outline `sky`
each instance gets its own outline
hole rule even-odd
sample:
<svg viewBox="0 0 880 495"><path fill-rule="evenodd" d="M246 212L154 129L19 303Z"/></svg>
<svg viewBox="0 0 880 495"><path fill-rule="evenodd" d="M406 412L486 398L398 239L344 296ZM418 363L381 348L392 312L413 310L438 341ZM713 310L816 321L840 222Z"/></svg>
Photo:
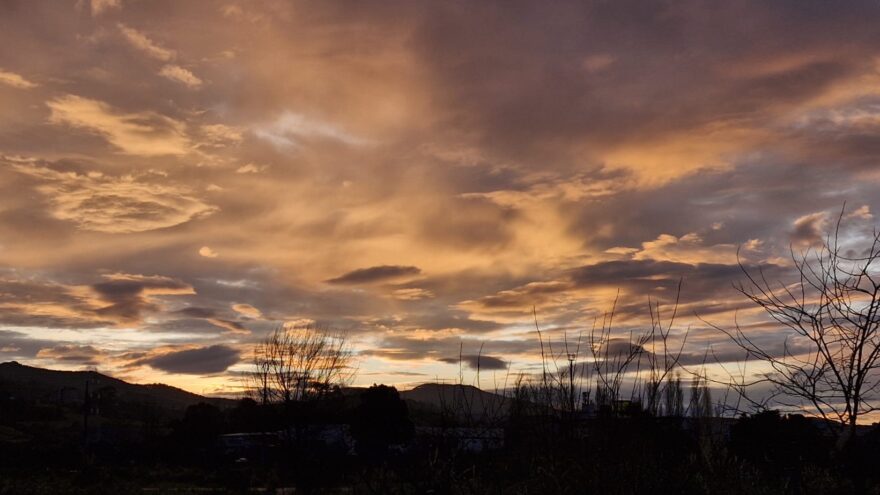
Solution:
<svg viewBox="0 0 880 495"><path fill-rule="evenodd" d="M743 277L738 262L784 280L792 272L788 249L815 246L841 210L854 239L871 230L880 199L880 56L879 3L807 1L377 2L58 0L0 0L0 356L0 360L61 369L94 369L139 383L163 382L208 395L238 391L256 343L285 321L346 332L356 354L357 383L412 384L474 375L477 354L488 386L512 372L534 372L540 360L534 317L549 339L575 341L618 299L614 323L621 336L646 328L649 299L668 317L681 279L680 308L673 332L693 363L709 351L730 360L736 351L711 324L725 326L740 317L759 341L781 348L783 338L732 286Z"/></svg>

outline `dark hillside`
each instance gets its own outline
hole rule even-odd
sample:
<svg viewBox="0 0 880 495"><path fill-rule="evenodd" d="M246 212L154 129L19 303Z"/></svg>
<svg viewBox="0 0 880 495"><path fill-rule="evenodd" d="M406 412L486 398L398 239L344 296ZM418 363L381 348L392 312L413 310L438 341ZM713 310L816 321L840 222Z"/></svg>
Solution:
<svg viewBox="0 0 880 495"><path fill-rule="evenodd" d="M163 384L153 384L143 385L133 384L93 371L65 371L51 370L27 366L14 362L0 363L0 393L9 399L41 402L54 404L59 403L74 404L83 402L86 383L92 393L109 387L114 390L116 400L122 403L150 404L168 410L183 410L190 405L205 402L221 407L231 406L235 402L228 399L205 397Z"/></svg>

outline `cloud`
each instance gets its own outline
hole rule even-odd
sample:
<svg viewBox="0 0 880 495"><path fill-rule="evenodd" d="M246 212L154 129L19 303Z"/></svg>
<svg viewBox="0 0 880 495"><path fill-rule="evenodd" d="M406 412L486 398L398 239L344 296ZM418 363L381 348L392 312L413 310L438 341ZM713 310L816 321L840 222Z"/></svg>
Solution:
<svg viewBox="0 0 880 495"><path fill-rule="evenodd" d="M133 326L143 323L144 314L161 312L163 305L160 296L194 295L195 291L189 284L170 277L116 273L104 275L101 281L87 285L81 284L62 284L35 276L0 277L0 322L9 325L28 327L85 329L89 328Z"/></svg>
<svg viewBox="0 0 880 495"><path fill-rule="evenodd" d="M47 104L51 111L50 122L56 124L64 124L88 130L103 137L125 154L144 156L180 155L190 152L190 142L185 133L184 123L151 111L132 113L125 113L114 109L106 103L74 95L67 95L51 99Z"/></svg>
<svg viewBox="0 0 880 495"><path fill-rule="evenodd" d="M508 362L500 358L486 355L467 354L460 357L451 357L438 359L439 361L450 364L457 364L461 363L473 370L504 370L508 368Z"/></svg>
<svg viewBox="0 0 880 495"><path fill-rule="evenodd" d="M377 347L376 360L413 359L428 376L465 341L467 355L477 354L474 340L485 340L487 355L533 367L538 347L530 325L532 305L549 333L587 326L620 289L620 324L644 329L647 297L669 304L682 277L682 327L697 313L723 322L748 305L730 287L743 276L735 264L736 245L751 268L763 267L771 281L790 280L784 258L793 233L815 241L816 219L791 224L818 211L836 212L842 203L866 207L853 222L865 236L867 217L880 205L880 141L879 4L867 2L849 4L728 2L713 10L681 4L623 1L586 3L566 1L507 9L499 4L417 3L340 9L324 3L254 2L208 8L194 2L174 2L173 8L147 8L130 1L96 19L38 2L0 15L0 40L16 49L3 68L40 87L19 90L2 81L0 153L46 160L0 163L0 259L19 272L0 271L0 322L52 340L39 348L98 342L109 350L143 348L145 341L181 343L177 351L219 343L255 341L280 318L305 318L356 332L358 345ZM91 287L115 272L164 275L192 286L193 295L137 294L99 315L113 303ZM226 377L159 377L196 391L222 383ZM384 263L421 269L407 275L346 275ZM203 83L189 91L187 74L172 80L159 74L166 67L181 67ZM1 345L31 359L39 349L17 338ZM695 334L685 350L697 356L710 337ZM149 381L155 373L145 367L138 378ZM366 373L383 369L370 359Z"/></svg>
<svg viewBox="0 0 880 495"><path fill-rule="evenodd" d="M583 67L589 72L598 72L607 68L614 63L615 57L608 54L597 54L595 55L590 55L584 58L582 62Z"/></svg>
<svg viewBox="0 0 880 495"><path fill-rule="evenodd" d="M327 283L345 285L367 284L386 281L418 275L422 272L418 267L412 266L384 265L365 268L357 269L326 281Z"/></svg>
<svg viewBox="0 0 880 495"><path fill-rule="evenodd" d="M208 246L202 246L199 250L198 252L200 256L210 258L216 258L220 255Z"/></svg>
<svg viewBox="0 0 880 495"><path fill-rule="evenodd" d="M240 358L240 351L225 345L211 345L213 346L179 350L167 350L133 361L132 365L147 365L155 369L170 373L193 374L211 374L224 372L231 366L237 363Z"/></svg>
<svg viewBox="0 0 880 495"><path fill-rule="evenodd" d="M529 313L535 307L539 307L545 310L550 307L560 306L568 303L569 299L564 293L574 288L573 284L567 281L547 281L543 282L533 282L512 289L500 291L495 294L482 297L474 301L464 301L458 305L459 307L488 313L513 311Z"/></svg>
<svg viewBox="0 0 880 495"><path fill-rule="evenodd" d="M144 34L144 33L120 23L118 28L130 45L141 51L149 57L162 62L167 62L159 71L159 75L170 80L184 85L190 88L197 88L203 85L203 81L189 70L176 64L168 63L176 58L176 53L159 45ZM208 128L209 132L216 129Z"/></svg>
<svg viewBox="0 0 880 495"><path fill-rule="evenodd" d="M202 85L203 81L192 73L191 71L177 65L170 64L162 67L159 73L162 76L170 80L181 83L190 88L196 88Z"/></svg>
<svg viewBox="0 0 880 495"><path fill-rule="evenodd" d="M0 70L0 84L5 84L9 86L21 89L31 89L37 87L38 85L26 79L20 75L12 72Z"/></svg>
<svg viewBox="0 0 880 495"><path fill-rule="evenodd" d="M89 3L91 12L93 16L99 15L108 10L121 7L121 0L86 0L90 2Z"/></svg>
<svg viewBox="0 0 880 495"><path fill-rule="evenodd" d="M217 327L225 330L230 333L247 335L252 332L244 325L238 322L226 319L216 318L207 318L208 322Z"/></svg>
<svg viewBox="0 0 880 495"><path fill-rule="evenodd" d="M112 176L94 172L87 173L63 172L44 166L32 164L12 164L16 170L41 181L38 190L48 197L52 206L50 212L54 218L75 223L82 230L121 234L148 231L176 226L214 213L219 209L200 200L184 187L166 183L164 179L158 181L155 176Z"/></svg>
<svg viewBox="0 0 880 495"><path fill-rule="evenodd" d="M175 311L174 314L183 315L192 318L203 319L215 327L221 328L230 333L243 334L251 334L250 330L241 323L225 318L220 317L216 309L194 306L191 306Z"/></svg>
<svg viewBox="0 0 880 495"><path fill-rule="evenodd" d="M312 139L323 139L335 141L355 146L368 144L370 141L351 134L336 125L308 118L304 115L287 111L280 115L274 122L258 126L253 130L256 136L269 142L279 148L285 149L299 146L302 141Z"/></svg>
<svg viewBox="0 0 880 495"><path fill-rule="evenodd" d="M150 57L160 61L166 62L172 60L176 54L172 51L164 48L158 45L141 32L119 23L118 27L124 37L130 44Z"/></svg>
<svg viewBox="0 0 880 495"><path fill-rule="evenodd" d="M193 287L185 282L173 278L155 275L151 276L133 274L117 273L105 275L105 281L91 285L92 290L104 304L95 310L95 314L113 319L121 325L140 323L143 312L157 312L161 307L154 296L183 295L190 295L195 294Z"/></svg>
<svg viewBox="0 0 880 495"><path fill-rule="evenodd" d="M208 318L212 317L216 315L215 309L192 306L190 306L177 311L175 312L179 314L194 318Z"/></svg>
<svg viewBox="0 0 880 495"><path fill-rule="evenodd" d="M791 241L796 244L811 246L822 246L825 235L825 229L827 228L829 220L827 212L818 212L802 216L796 219L793 224L794 229L790 234Z"/></svg>
<svg viewBox="0 0 880 495"><path fill-rule="evenodd" d="M696 233L691 233L678 237L663 233L654 240L643 242L641 248L634 250L631 254L634 260L646 260L669 261L693 264L704 263L732 264L737 262L737 246L729 244L706 245L701 235ZM622 253L627 248L613 248L605 252Z"/></svg>
<svg viewBox="0 0 880 495"><path fill-rule="evenodd" d="M223 148L228 146L240 144L244 139L242 129L235 127L222 124L204 124L200 128L202 139L198 146L204 147Z"/></svg>
<svg viewBox="0 0 880 495"><path fill-rule="evenodd" d="M57 328L93 328L115 324L112 319L95 314L95 310L101 306L100 301L95 301L91 292L80 287L43 280L7 276L0 278L0 323L11 326Z"/></svg>
<svg viewBox="0 0 880 495"><path fill-rule="evenodd" d="M443 207L429 210L421 220L418 227L420 236L428 243L434 246L447 246L456 250L474 250L501 251L516 240L516 221L522 217L521 212L517 209L498 205L487 199L475 197L460 197L446 201Z"/></svg>
<svg viewBox="0 0 880 495"><path fill-rule="evenodd" d="M626 339L620 338L611 338L597 349L597 356L603 359L607 357L611 361L618 362L630 355L638 355L647 352L643 347Z"/></svg>
<svg viewBox="0 0 880 495"><path fill-rule="evenodd" d="M401 289L397 289L392 292L392 297L399 300L407 300L411 301L432 298L434 297L434 293L429 290L418 288L405 288Z"/></svg>
<svg viewBox="0 0 880 495"><path fill-rule="evenodd" d="M60 345L66 345L55 340L51 340L36 338L24 332L7 330L0 330L0 356L4 359L31 359L36 357L40 350Z"/></svg>
<svg viewBox="0 0 880 495"><path fill-rule="evenodd" d="M95 366L102 363L107 357L106 353L90 345L81 345L70 344L66 345L59 345L40 349L37 353L35 357L39 359L47 359L59 362L79 364L82 365Z"/></svg>
<svg viewBox="0 0 880 495"><path fill-rule="evenodd" d="M364 356L372 356L395 361L421 360L429 359L458 365L458 355L462 354L462 364L476 366L476 357L481 356L480 363L481 369L499 369L500 364L494 354L502 354L506 356L536 354L540 352L540 344L536 338L529 338L514 340L499 338L489 340L470 338L452 334L433 335L429 338L412 336L412 332L405 334L384 335L373 348L361 350L360 354ZM507 362L502 366L506 368Z"/></svg>
<svg viewBox="0 0 880 495"><path fill-rule="evenodd" d="M248 163L243 165L236 169L236 174L256 174L266 170L269 167L266 165L258 165L254 163Z"/></svg>
<svg viewBox="0 0 880 495"><path fill-rule="evenodd" d="M240 303L236 303L231 306L234 311L241 314L246 317L251 318L262 318L262 312L255 307L249 304Z"/></svg>
<svg viewBox="0 0 880 495"><path fill-rule="evenodd" d="M869 205L862 205L862 206L845 215L845 218L849 219L853 218L863 220L870 220L874 218Z"/></svg>

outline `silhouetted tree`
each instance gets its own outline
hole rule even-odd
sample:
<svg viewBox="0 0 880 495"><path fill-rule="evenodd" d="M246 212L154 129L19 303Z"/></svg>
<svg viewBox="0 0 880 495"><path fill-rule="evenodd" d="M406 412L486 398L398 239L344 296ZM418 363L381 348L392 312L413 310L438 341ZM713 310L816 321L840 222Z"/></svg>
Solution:
<svg viewBox="0 0 880 495"><path fill-rule="evenodd" d="M284 325L274 330L264 341L257 345L254 351L254 369L251 374L250 392L252 396L263 404L276 403L288 403L323 397L331 388L346 384L353 376L353 370L350 365L352 355L344 335L327 333L310 326L294 326Z"/></svg>
<svg viewBox="0 0 880 495"><path fill-rule="evenodd" d="M782 416L777 410L760 412L752 416L744 416L731 427L729 446L733 454L770 473L784 474L799 471L805 464L820 465L828 461L828 454L831 450L828 440L815 425L802 415L792 415Z"/></svg>
<svg viewBox="0 0 880 495"><path fill-rule="evenodd" d="M362 393L360 397L360 403L354 413L351 426L352 435L355 439L357 452L362 455L369 456L384 456L387 452L390 445L399 444L409 441L414 433L414 427L408 416L408 406L400 397L396 388L383 385L374 385Z"/></svg>
<svg viewBox="0 0 880 495"><path fill-rule="evenodd" d="M259 431L265 427L264 421L266 412L255 400L249 398L245 398L238 401L235 407L229 411L229 418L230 428L236 432L246 432Z"/></svg>
<svg viewBox="0 0 880 495"><path fill-rule="evenodd" d="M673 377L668 377L667 384L664 390L664 414L668 416L677 417L682 417L684 412L683 399L684 395L680 376L676 375Z"/></svg>
<svg viewBox="0 0 880 495"><path fill-rule="evenodd" d="M209 445L223 432L224 426L224 417L220 409L213 405L202 402L187 407L183 419L175 426L175 432L180 440L187 445L194 447L204 447Z"/></svg>
<svg viewBox="0 0 880 495"><path fill-rule="evenodd" d="M739 262L749 284L737 286L739 291L768 314L772 320L791 331L797 339L797 347L791 347L787 338L781 354L754 340L738 325L732 330L712 325L726 334L749 355L768 364L772 371L753 381L741 380L732 384L742 396L748 398L747 388L757 383L768 383L773 386L777 403L797 408L807 407L830 423L846 426L839 440L853 439L859 418L878 409L878 389L880 385L880 266L876 263L880 257L880 232L873 231L869 244L862 249L841 246L840 229L845 211L841 211L835 227L820 246L796 253L792 247L791 258L799 278L791 283L771 283L760 268L755 274Z"/></svg>
<svg viewBox="0 0 880 495"><path fill-rule="evenodd" d="M713 416L713 407L710 390L702 376L698 375L693 375L690 391L690 400L688 410L691 417L698 418L707 418Z"/></svg>

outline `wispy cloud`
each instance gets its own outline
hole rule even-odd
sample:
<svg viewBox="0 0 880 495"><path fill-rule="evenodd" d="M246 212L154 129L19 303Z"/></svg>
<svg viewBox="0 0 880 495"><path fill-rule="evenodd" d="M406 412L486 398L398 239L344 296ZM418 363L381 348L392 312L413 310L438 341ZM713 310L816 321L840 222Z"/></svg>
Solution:
<svg viewBox="0 0 880 495"><path fill-rule="evenodd" d="M150 57L160 61L167 62L173 59L175 55L174 51L164 48L156 43L141 32L135 29L122 24L118 24L118 28L130 45L134 47Z"/></svg>
<svg viewBox="0 0 880 495"><path fill-rule="evenodd" d="M262 317L262 312L255 307L249 304L238 303L233 305L232 304L232 309L237 312L247 317L252 318L258 318Z"/></svg>
<svg viewBox="0 0 880 495"><path fill-rule="evenodd" d="M26 79L21 75L8 71L0 70L0 83L17 88L24 89L31 89L37 87L38 85Z"/></svg>
<svg viewBox="0 0 880 495"><path fill-rule="evenodd" d="M90 2L89 3L91 12L93 16L97 16L108 10L122 7L121 6L122 2L121 0L86 0Z"/></svg>
<svg viewBox="0 0 880 495"><path fill-rule="evenodd" d="M193 195L186 187L165 183L148 176L110 176L99 173L80 174L73 172L60 172L44 166L35 165L15 164L15 169L40 181L38 188L50 201L50 214L57 219L75 223L80 229L117 234L147 231L175 226L216 212L217 208L204 202Z"/></svg>
<svg viewBox="0 0 880 495"><path fill-rule="evenodd" d="M254 134L258 137L267 141L280 148L289 148L298 146L302 141L312 139L326 139L350 145L364 145L370 143L369 140L356 136L336 125L307 117L301 114L288 111L284 113L273 122L255 127Z"/></svg>
<svg viewBox="0 0 880 495"><path fill-rule="evenodd" d="M184 123L151 111L132 113L121 112L103 102L74 95L66 95L50 100L47 104L51 111L50 122L57 124L65 124L90 131L100 135L124 153L145 156L168 155L181 155L190 152L190 142L185 133Z"/></svg>
<svg viewBox="0 0 880 495"><path fill-rule="evenodd" d="M168 79L185 85L191 88L196 88L202 86L202 80L186 69L177 65L170 64L162 67L159 73L162 76Z"/></svg>

